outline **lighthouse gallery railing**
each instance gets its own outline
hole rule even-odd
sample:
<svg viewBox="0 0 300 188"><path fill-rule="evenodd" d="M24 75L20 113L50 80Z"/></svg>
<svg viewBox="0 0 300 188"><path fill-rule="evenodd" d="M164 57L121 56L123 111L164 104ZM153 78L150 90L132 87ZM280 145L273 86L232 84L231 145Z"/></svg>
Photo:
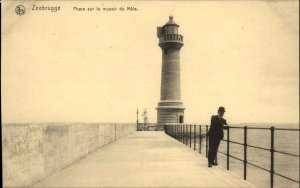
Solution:
<svg viewBox="0 0 300 188"><path fill-rule="evenodd" d="M219 151L217 152L227 156L227 171L230 167L229 159L232 158L237 160L243 162L244 166L244 170L243 174L244 176L244 180L248 179L247 178L247 166L248 164L252 166L262 170L270 173L270 187L273 188L274 186L274 175L276 175L293 182L300 184L299 180L294 179L285 175L279 173L274 170L274 153L278 153L298 158L300 158L299 154L294 154L282 151L275 150L274 143L275 136L274 135L275 131L296 131L300 133L300 129L278 128L273 127L268 128L258 127L249 127L245 126L243 127L233 126L229 126L225 131L227 131L227 139L221 140L227 143L226 148L226 153ZM206 136L208 132L208 125L203 126L201 125L172 124L166 124L165 127L165 132L170 136L187 145L192 149L192 137L193 139L194 150L196 151L197 129L199 134L199 153L202 153L202 146L206 147L205 148L205 153L207 158L208 154L208 137ZM247 132L249 129L258 130L270 130L270 139L271 143L270 148L267 148L251 145L247 143ZM271 155L270 160L270 169L264 168L256 164L247 161L247 149L248 147L266 151L269 151ZM244 142L242 143L230 140L230 135L231 129L244 129ZM243 159L239 158L235 156L230 153L230 143L244 146L244 155ZM205 138L205 146L202 142L201 137ZM202 132L202 127L205 127L205 132Z"/></svg>
<svg viewBox="0 0 300 188"><path fill-rule="evenodd" d="M162 42L170 42L174 41L177 42L181 42L182 44L183 40L183 36L179 34L167 34L163 35L163 36L159 38L159 42L161 43Z"/></svg>

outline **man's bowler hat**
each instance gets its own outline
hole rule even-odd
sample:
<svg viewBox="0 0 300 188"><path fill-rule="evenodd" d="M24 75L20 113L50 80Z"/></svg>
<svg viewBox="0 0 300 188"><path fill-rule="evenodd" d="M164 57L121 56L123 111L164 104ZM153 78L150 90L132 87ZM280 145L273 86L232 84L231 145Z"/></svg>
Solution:
<svg viewBox="0 0 300 188"><path fill-rule="evenodd" d="M218 112L226 112L224 107L222 106L220 106L218 110Z"/></svg>

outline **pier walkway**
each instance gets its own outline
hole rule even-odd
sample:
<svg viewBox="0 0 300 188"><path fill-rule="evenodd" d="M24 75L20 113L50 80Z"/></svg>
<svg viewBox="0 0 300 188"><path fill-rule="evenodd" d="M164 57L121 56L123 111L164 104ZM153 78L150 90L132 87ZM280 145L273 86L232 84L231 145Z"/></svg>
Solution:
<svg viewBox="0 0 300 188"><path fill-rule="evenodd" d="M96 151L73 165L58 172L33 185L35 187L253 187L252 185L223 168L214 166L211 168L207 168L207 159L203 156L162 132L154 131L149 131L145 132L135 132L108 145Z"/></svg>

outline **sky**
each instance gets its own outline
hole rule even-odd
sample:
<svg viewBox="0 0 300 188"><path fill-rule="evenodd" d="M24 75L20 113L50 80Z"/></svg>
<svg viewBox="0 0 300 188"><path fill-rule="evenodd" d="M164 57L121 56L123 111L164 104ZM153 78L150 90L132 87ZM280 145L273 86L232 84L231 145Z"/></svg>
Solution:
<svg viewBox="0 0 300 188"><path fill-rule="evenodd" d="M2 119L3 123L49 122L136 122L136 112L139 108L139 121L142 121L141 113L147 109L150 122L156 123L156 108L160 98L160 87L162 54L156 34L156 27L165 25L170 15L174 16L174 21L179 25L179 33L184 36L184 45L180 51L181 71L181 99L185 107L185 123L208 124L211 115L215 114L219 106L223 106L227 109L224 117L229 123L299 123L299 5L299 1L142 1L138 2L120 1L47 1L43 2L23 1L26 11L22 17L15 14L15 7L21 2L5 1L2 4L2 29L1 33L2 43L1 83ZM95 7L128 7L136 7L138 11L116 11L112 12L96 11L74 11L74 7L82 8ZM33 3L37 6L60 6L61 10L57 12L31 10Z"/></svg>

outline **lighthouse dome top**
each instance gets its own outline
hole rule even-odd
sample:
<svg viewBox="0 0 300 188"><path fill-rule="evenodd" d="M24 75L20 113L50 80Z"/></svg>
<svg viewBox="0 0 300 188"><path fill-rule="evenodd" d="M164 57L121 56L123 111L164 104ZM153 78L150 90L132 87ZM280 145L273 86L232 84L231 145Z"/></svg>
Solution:
<svg viewBox="0 0 300 188"><path fill-rule="evenodd" d="M165 26L170 25L171 25L180 26L173 21L173 16L171 15L169 16L169 20L165 25Z"/></svg>

